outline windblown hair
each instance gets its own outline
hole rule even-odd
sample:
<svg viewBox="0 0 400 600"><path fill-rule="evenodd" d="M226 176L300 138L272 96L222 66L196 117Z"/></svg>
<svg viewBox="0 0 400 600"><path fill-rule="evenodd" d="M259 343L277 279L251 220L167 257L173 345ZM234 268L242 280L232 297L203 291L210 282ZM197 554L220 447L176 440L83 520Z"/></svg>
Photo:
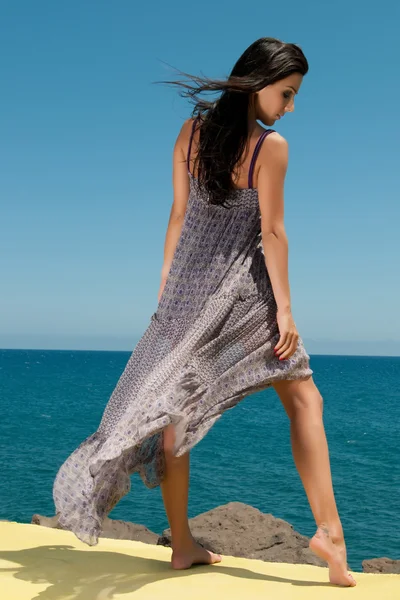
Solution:
<svg viewBox="0 0 400 600"><path fill-rule="evenodd" d="M248 137L248 112L251 95L269 85L294 73L298 73L304 76L308 71L308 62L299 46L269 37L263 37L252 43L238 59L227 79L213 79L191 75L175 69L181 74L189 79L189 83L184 81L162 81L156 83L164 83L182 87L179 96L190 98L194 105L191 116L199 119L196 126L200 128L198 153L194 163L197 174L198 183L208 191L210 204L223 205L227 195L234 188L231 176L245 149ZM222 92L214 102L197 97L204 92Z"/></svg>

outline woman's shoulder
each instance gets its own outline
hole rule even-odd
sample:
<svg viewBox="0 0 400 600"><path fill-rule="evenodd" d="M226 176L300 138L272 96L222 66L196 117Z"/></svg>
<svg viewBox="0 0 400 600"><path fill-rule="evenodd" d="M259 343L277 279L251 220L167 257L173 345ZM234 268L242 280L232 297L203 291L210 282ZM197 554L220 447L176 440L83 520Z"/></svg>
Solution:
<svg viewBox="0 0 400 600"><path fill-rule="evenodd" d="M287 161L288 151L288 142L284 136L283 136L275 130L266 136L261 146L259 154L259 159L260 163L267 162L270 160L271 156L284 161Z"/></svg>
<svg viewBox="0 0 400 600"><path fill-rule="evenodd" d="M176 147L180 147L186 156L186 155L192 134L192 131L194 134L193 139L196 146L197 140L197 128L194 129L193 126L196 119L195 117L190 117L184 121L178 134L175 143Z"/></svg>
<svg viewBox="0 0 400 600"><path fill-rule="evenodd" d="M279 147L288 145L288 143L285 137L275 130L274 130L266 136L264 143L274 148L279 148Z"/></svg>
<svg viewBox="0 0 400 600"><path fill-rule="evenodd" d="M189 141L193 127L194 121L195 119L191 117L191 118L186 119L181 126L177 137L177 141L184 145Z"/></svg>

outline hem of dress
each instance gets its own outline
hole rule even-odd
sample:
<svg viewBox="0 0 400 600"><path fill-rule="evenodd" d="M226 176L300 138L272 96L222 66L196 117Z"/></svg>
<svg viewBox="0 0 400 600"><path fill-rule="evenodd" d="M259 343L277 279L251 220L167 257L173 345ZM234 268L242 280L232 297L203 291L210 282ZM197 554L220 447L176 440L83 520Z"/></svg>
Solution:
<svg viewBox="0 0 400 600"><path fill-rule="evenodd" d="M216 421L223 415L225 411L237 405L240 401L249 396L266 390L274 386L272 384L282 381L308 380L313 373L312 368L306 368L303 373L297 373L289 374L282 371L278 375L267 381L257 385L253 385L225 400L232 405L227 407L217 414L208 415L212 410L213 406L207 412L202 415L202 419L196 423L196 427L194 427L192 433L183 420L179 422L179 428L175 433L174 457L179 457L191 450L202 440ZM200 429L202 434L196 435L199 430L198 426L206 421L210 421L206 430Z"/></svg>
<svg viewBox="0 0 400 600"><path fill-rule="evenodd" d="M215 422L230 408L236 405L247 396L263 391L273 386L275 382L286 380L299 380L306 379L312 375L312 368L304 369L304 373L292 373L278 372L273 378L258 385L253 385L226 399L230 405L217 414L209 414L212 408L205 412L200 419L193 426L189 415L184 412L185 403L195 401L202 402L202 398L207 391L209 387L201 378L198 373L191 365L187 365L186 372L176 385L172 395L180 391L180 400L172 405L166 410L163 425L153 429L148 434L140 443L153 436L161 434L160 443L162 443L162 433L168 425L173 424L175 428L175 440L173 451L174 457L179 457L189 451L204 438ZM87 507L84 514L85 530L75 526L75 522L82 522L82 510L73 510L69 513L57 511L58 523L61 529L68 530L74 533L79 540L90 546L98 545L102 530L102 525L112 508L102 517L98 515L94 500L90 503L90 498L86 496ZM164 478L165 470L161 471L155 480L148 480L144 475L144 470L138 468L133 472L138 472L147 488L152 489L159 487ZM89 466L89 472L92 477L92 482L95 486L96 477L107 458L97 460ZM131 449L137 444L127 448L122 448L108 460L118 458ZM129 492L130 487L123 495ZM207 423L206 428L203 423Z"/></svg>

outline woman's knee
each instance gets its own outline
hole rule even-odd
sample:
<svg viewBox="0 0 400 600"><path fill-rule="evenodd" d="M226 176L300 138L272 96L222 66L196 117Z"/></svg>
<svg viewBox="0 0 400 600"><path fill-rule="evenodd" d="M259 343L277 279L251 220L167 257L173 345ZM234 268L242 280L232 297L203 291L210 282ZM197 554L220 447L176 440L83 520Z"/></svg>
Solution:
<svg viewBox="0 0 400 600"><path fill-rule="evenodd" d="M282 403L289 418L293 419L306 413L317 417L321 417L323 412L323 398L312 378L312 377L303 380L287 381L277 382L274 387Z"/></svg>

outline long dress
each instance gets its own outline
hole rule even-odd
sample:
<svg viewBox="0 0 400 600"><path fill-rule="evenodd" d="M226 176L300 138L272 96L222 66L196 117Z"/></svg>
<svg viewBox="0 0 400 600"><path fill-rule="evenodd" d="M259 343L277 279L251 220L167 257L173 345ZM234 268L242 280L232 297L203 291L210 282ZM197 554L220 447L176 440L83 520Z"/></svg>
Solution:
<svg viewBox="0 0 400 600"><path fill-rule="evenodd" d="M280 361L273 350L280 336L276 317L277 307L265 262L261 239L260 214L257 189L252 187L253 170L262 141L273 129L262 132L255 148L249 172L249 188L230 191L227 198L228 207L209 205L206 192L189 170L193 128L187 156L190 191L182 229L162 296L146 330L134 349L110 397L97 430L79 445L59 468L53 487L53 497L60 527L71 531L83 542L91 546L97 544L104 519L131 487L130 476L137 471L148 489L160 485L164 475L163 429L171 423L175 426L175 456L181 456L201 440L223 413L251 394L269 387L276 381L307 378L313 373L301 336L296 351L289 359Z"/></svg>

